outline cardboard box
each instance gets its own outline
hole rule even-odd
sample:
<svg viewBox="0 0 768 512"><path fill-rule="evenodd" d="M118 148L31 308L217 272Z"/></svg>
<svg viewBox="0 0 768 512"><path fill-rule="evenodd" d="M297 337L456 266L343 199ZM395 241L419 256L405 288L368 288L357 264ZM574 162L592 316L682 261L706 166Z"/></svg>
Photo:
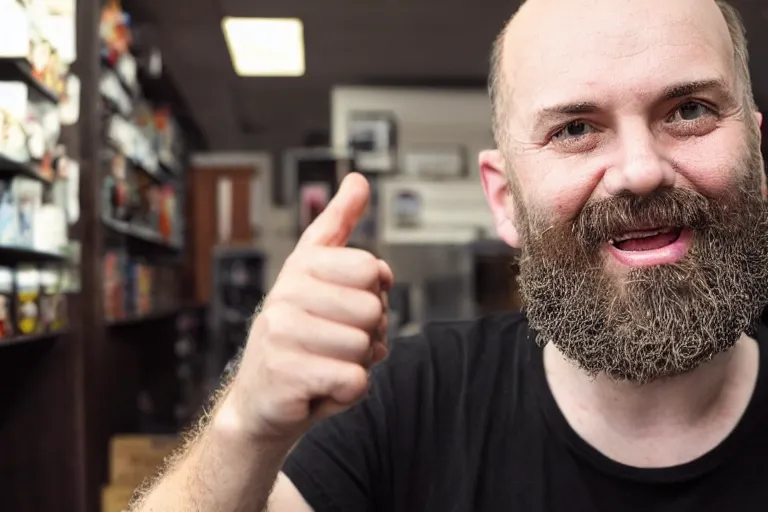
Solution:
<svg viewBox="0 0 768 512"><path fill-rule="evenodd" d="M118 486L137 487L148 477L155 475L163 465L164 461L179 445L179 439L172 436L127 435L113 436L110 445L110 484Z"/></svg>
<svg viewBox="0 0 768 512"><path fill-rule="evenodd" d="M134 491L134 488L129 486L111 486L103 487L101 495L101 512L123 512L127 511L130 500Z"/></svg>

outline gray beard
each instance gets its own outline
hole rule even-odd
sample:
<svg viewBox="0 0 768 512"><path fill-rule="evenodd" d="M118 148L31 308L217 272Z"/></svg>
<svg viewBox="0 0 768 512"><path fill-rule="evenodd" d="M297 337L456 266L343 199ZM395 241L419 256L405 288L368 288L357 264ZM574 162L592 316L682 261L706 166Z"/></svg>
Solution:
<svg viewBox="0 0 768 512"><path fill-rule="evenodd" d="M546 227L526 217L527 229L523 230L519 280L521 294L531 326L536 331L538 344L550 342L589 375L604 374L615 380L643 383L688 372L734 345L743 333L752 334L768 301L768 203L761 197L759 184L752 178L727 197L712 199L686 189L666 189L647 197L619 196L588 204L575 221ZM623 278L606 275L600 247L614 234L639 226L686 226L693 230L692 247L683 259L677 263L630 270Z"/></svg>

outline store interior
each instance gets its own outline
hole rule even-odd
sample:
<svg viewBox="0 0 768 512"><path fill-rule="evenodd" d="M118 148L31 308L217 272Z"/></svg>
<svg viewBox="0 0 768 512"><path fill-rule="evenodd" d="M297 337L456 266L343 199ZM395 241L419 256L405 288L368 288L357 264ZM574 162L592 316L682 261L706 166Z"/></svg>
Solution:
<svg viewBox="0 0 768 512"><path fill-rule="evenodd" d="M390 297L392 337L438 318L466 318L492 311L518 308L513 250L498 239L478 180L477 151L493 146L486 83L491 43L515 7L515 2L488 0L477 5L457 1L317 2L303 0L0 0L0 273L0 468L0 510L34 512L117 512L125 509L132 492L178 444L182 432L199 417L229 362L244 343L249 322L303 229L324 208L345 173L358 170L370 180L372 204L349 242L387 259L397 277ZM757 104L768 95L768 45L750 40ZM768 20L757 3L739 2L750 34L763 33Z"/></svg>

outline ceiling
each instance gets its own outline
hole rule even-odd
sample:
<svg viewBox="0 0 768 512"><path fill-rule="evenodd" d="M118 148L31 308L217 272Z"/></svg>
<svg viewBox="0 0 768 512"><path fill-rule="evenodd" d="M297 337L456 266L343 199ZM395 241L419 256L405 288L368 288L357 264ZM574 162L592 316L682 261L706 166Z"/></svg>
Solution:
<svg viewBox="0 0 768 512"><path fill-rule="evenodd" d="M519 2L513 0L123 0L124 8L132 14L139 41L159 46L165 65L203 134L207 147L213 150L276 150L301 144L312 133L328 133L330 114L330 88L337 84L371 84L459 86L484 86L491 43ZM234 73L220 25L223 16L298 17L304 21L307 71L302 78L239 78ZM742 13L748 29L756 94L759 105L768 105L768 6L765 0L732 0Z"/></svg>

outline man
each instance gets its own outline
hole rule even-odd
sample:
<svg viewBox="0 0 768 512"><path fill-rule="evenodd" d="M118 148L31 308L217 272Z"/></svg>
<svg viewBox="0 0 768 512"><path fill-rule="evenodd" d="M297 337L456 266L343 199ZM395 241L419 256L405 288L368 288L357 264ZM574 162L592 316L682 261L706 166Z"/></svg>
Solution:
<svg viewBox="0 0 768 512"><path fill-rule="evenodd" d="M482 180L501 238L522 250L520 283L527 316L512 314L427 326L419 337L394 344L385 362L372 369L368 393L366 368L387 354L381 340L387 317L378 296L393 282L389 267L363 252L343 247L368 198L365 181L355 174L347 178L332 203L301 239L254 323L241 365L207 423L154 487L133 508L137 511L260 511L268 504L270 511L501 511L764 510L768 499L768 389L755 327L768 298L768 212L759 139L760 117L753 103L743 30L733 10L711 0L531 0L523 6L497 43L491 83L498 148L480 155Z"/></svg>

